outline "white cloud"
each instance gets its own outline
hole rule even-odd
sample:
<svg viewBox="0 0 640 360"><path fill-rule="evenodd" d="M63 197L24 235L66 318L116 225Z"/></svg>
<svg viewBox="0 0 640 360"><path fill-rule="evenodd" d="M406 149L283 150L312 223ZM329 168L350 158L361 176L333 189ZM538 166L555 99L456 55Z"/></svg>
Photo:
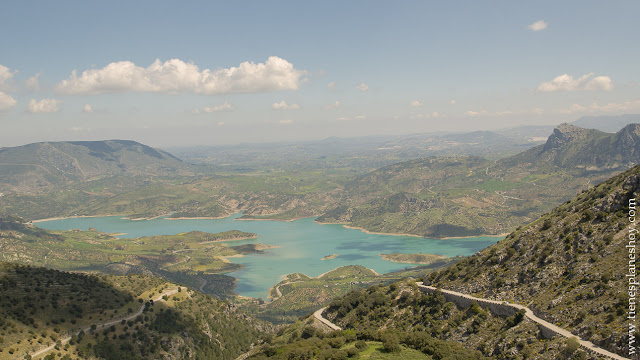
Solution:
<svg viewBox="0 0 640 360"><path fill-rule="evenodd" d="M297 104L290 104L292 105L287 104L284 100L278 103L273 103L272 105L272 109L275 110L296 110L300 109L300 106Z"/></svg>
<svg viewBox="0 0 640 360"><path fill-rule="evenodd" d="M354 116L355 121L356 120L359 120L366 119L366 115L356 115L358 116Z"/></svg>
<svg viewBox="0 0 640 360"><path fill-rule="evenodd" d="M87 113L91 113L94 112L94 111L91 105L89 104L85 104L83 107L83 112Z"/></svg>
<svg viewBox="0 0 640 360"><path fill-rule="evenodd" d="M295 121L288 119L284 120L280 120L279 123L282 124L291 124Z"/></svg>
<svg viewBox="0 0 640 360"><path fill-rule="evenodd" d="M485 110L475 111L469 110L464 113L465 115L473 117L476 116L482 115L486 115L489 113Z"/></svg>
<svg viewBox="0 0 640 360"><path fill-rule="evenodd" d="M367 92L369 90L369 86L365 83L361 83L357 85L356 88L357 89L362 92Z"/></svg>
<svg viewBox="0 0 640 360"><path fill-rule="evenodd" d="M452 99L452 101L451 99L449 103L452 105L455 105L456 103L456 101Z"/></svg>
<svg viewBox="0 0 640 360"><path fill-rule="evenodd" d="M65 94L92 94L130 92L183 93L210 94L265 92L283 90L297 90L306 71L296 70L293 65L284 59L272 55L263 63L243 62L237 67L225 68L213 70L208 69L200 70L195 64L186 63L179 59L174 59L162 62L158 59L146 69L128 61L112 62L103 68L86 70L78 77L76 69L72 73L70 78L59 83L55 88L57 92Z"/></svg>
<svg viewBox="0 0 640 360"><path fill-rule="evenodd" d="M6 111L10 109L16 105L16 100L11 96L1 91L0 92L0 112Z"/></svg>
<svg viewBox="0 0 640 360"><path fill-rule="evenodd" d="M225 124L225 122L221 121L216 124L219 126L224 126Z"/></svg>
<svg viewBox="0 0 640 360"><path fill-rule="evenodd" d="M58 105L59 105L60 101L53 99L44 99L37 101L34 99L30 99L28 106L28 111L32 113L52 113L60 111Z"/></svg>
<svg viewBox="0 0 640 360"><path fill-rule="evenodd" d="M415 101L411 101L410 105L413 107L420 107L424 104L423 103L417 100L413 100Z"/></svg>
<svg viewBox="0 0 640 360"><path fill-rule="evenodd" d="M212 106L203 107L201 111L208 113L226 111L231 111L233 110L233 106L227 102L226 101L222 104L214 106ZM191 111L195 114L199 114L201 110L197 109L195 109Z"/></svg>
<svg viewBox="0 0 640 360"><path fill-rule="evenodd" d="M551 81L542 83L537 87L538 91L545 92L565 91L588 90L598 90L609 91L613 89L613 85L611 79L607 76L598 76L591 79L594 73L589 73L575 80L572 75L565 74L558 76Z"/></svg>
<svg viewBox="0 0 640 360"><path fill-rule="evenodd" d="M544 20L539 20L529 25L528 28L533 31L540 31L545 29L549 26L548 25Z"/></svg>
<svg viewBox="0 0 640 360"><path fill-rule="evenodd" d="M28 90L33 91L39 91L40 89L39 78L41 74L39 73L28 78L25 82L25 86Z"/></svg>
<svg viewBox="0 0 640 360"><path fill-rule="evenodd" d="M335 119L338 121L347 121L350 119L346 117L339 117Z"/></svg>
<svg viewBox="0 0 640 360"><path fill-rule="evenodd" d="M17 71L12 71L7 67L0 64L0 91L5 91L12 90L12 80Z"/></svg>
<svg viewBox="0 0 640 360"><path fill-rule="evenodd" d="M440 117L440 114L438 112L434 112L430 115L435 118Z"/></svg>
<svg viewBox="0 0 640 360"><path fill-rule="evenodd" d="M333 82L329 82L327 86L328 90L334 90L336 85L336 81L331 81Z"/></svg>
<svg viewBox="0 0 640 360"><path fill-rule="evenodd" d="M341 106L341 101L336 101L332 104L325 105L325 109L335 109Z"/></svg>

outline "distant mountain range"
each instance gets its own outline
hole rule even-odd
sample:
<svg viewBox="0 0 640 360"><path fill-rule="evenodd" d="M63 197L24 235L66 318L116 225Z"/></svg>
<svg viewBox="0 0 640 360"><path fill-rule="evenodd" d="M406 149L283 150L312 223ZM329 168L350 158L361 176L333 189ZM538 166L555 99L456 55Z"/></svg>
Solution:
<svg viewBox="0 0 640 360"><path fill-rule="evenodd" d="M317 218L319 222L344 223L374 231L389 233L405 233L433 237L463 236L504 233L532 220L581 191L615 174L640 163L640 125L631 123L615 134L580 128L567 123L557 127L546 142L516 155L495 161L477 157L426 158L393 164L359 177L346 184L337 206Z"/></svg>
<svg viewBox="0 0 640 360"><path fill-rule="evenodd" d="M570 123L579 127L590 129L596 129L604 132L613 133L617 132L628 124L636 123L640 123L640 114L624 114L626 115L603 116L584 116Z"/></svg>
<svg viewBox="0 0 640 360"><path fill-rule="evenodd" d="M14 147L0 149L0 190L19 191L38 191L51 188L52 186L81 180L87 180L103 176L119 175L138 176L186 175L193 173L194 167L164 151L152 148L134 141L120 140L98 141L43 142Z"/></svg>

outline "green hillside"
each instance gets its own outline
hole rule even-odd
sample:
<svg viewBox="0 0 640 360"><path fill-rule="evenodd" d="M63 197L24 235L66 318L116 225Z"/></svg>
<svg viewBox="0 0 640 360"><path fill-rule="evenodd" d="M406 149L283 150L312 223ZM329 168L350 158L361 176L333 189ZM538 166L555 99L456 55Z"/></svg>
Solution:
<svg viewBox="0 0 640 360"><path fill-rule="evenodd" d="M640 196L640 167L636 167L583 193L532 223L519 229L500 242L443 271L432 273L424 279L426 283L482 297L524 304L545 318L602 347L620 354L625 354L628 336L627 321L628 296L627 291L628 256L629 226L635 227L629 221L629 200Z"/></svg>
<svg viewBox="0 0 640 360"><path fill-rule="evenodd" d="M189 353L198 358L232 359L258 341L261 334L269 332L271 328L240 313L232 305L153 277L139 275L121 276L100 276L69 273L41 268L5 263L0 263L0 288L3 294L0 300L0 358L24 358L50 346L54 348L41 354L47 359L68 359L85 358L118 359L180 358Z"/></svg>
<svg viewBox="0 0 640 360"><path fill-rule="evenodd" d="M180 160L168 153L133 141L121 140L98 141L44 142L9 148L0 148L0 191L13 192L27 192L36 193L51 189L56 186L72 182L82 181L100 177L116 175L141 176L182 175L192 174L196 167Z"/></svg>
<svg viewBox="0 0 640 360"><path fill-rule="evenodd" d="M152 274L170 281L183 284L221 298L234 297L235 279L223 274L241 269L243 265L230 263L225 257L262 252L270 247L259 243L236 246L219 242L257 238L256 234L234 230L213 234L196 231L181 234L144 237L133 239L120 239L102 232L73 230L67 231L49 231L33 227L20 218L9 216L0 216L0 260L38 266L45 266L62 270L93 271L122 275L131 274Z"/></svg>

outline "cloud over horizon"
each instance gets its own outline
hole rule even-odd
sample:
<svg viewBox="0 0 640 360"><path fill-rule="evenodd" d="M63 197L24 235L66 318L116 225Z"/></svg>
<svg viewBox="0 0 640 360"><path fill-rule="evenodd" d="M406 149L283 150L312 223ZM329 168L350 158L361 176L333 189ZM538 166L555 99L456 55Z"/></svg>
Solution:
<svg viewBox="0 0 640 360"><path fill-rule="evenodd" d="M536 90L543 92L570 91L587 90L595 91L599 90L604 91L610 91L614 88L612 82L609 76L598 76L592 79L593 73L589 73L575 80L572 75L565 74L558 76L551 81L541 83Z"/></svg>
<svg viewBox="0 0 640 360"><path fill-rule="evenodd" d="M73 71L70 77L56 85L55 91L62 94L75 95L90 95L106 93L139 92L166 93L188 93L212 95L217 94L267 92L283 90L297 90L306 71L295 69L293 65L284 59L272 55L263 63L244 62L236 67L225 68L213 70L208 69L200 70L194 63L187 63L179 59L173 59L162 62L158 59L147 68L140 67L130 61L113 62L100 69L85 70L78 77L77 70Z"/></svg>
<svg viewBox="0 0 640 360"><path fill-rule="evenodd" d="M34 99L30 99L28 106L28 111L32 113L54 113L59 111L59 106L60 101L53 99L43 99L38 101Z"/></svg>
<svg viewBox="0 0 640 360"><path fill-rule="evenodd" d="M11 96L1 91L0 92L0 112L3 112L8 110L12 108L16 105L17 101Z"/></svg>
<svg viewBox="0 0 640 360"><path fill-rule="evenodd" d="M278 103L273 103L272 105L272 109L275 110L296 110L300 109L300 106L297 104L290 104L292 105L287 104L284 100Z"/></svg>

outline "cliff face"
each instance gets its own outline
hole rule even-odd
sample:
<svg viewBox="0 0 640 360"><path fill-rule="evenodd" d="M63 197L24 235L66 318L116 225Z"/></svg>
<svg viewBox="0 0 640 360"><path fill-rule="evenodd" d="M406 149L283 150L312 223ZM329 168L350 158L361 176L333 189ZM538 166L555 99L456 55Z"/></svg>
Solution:
<svg viewBox="0 0 640 360"><path fill-rule="evenodd" d="M572 125L571 124L563 123L557 127L549 137L543 147L543 152L549 151L553 149L560 149L568 145L573 142L577 142L582 141L588 136L589 130Z"/></svg>

